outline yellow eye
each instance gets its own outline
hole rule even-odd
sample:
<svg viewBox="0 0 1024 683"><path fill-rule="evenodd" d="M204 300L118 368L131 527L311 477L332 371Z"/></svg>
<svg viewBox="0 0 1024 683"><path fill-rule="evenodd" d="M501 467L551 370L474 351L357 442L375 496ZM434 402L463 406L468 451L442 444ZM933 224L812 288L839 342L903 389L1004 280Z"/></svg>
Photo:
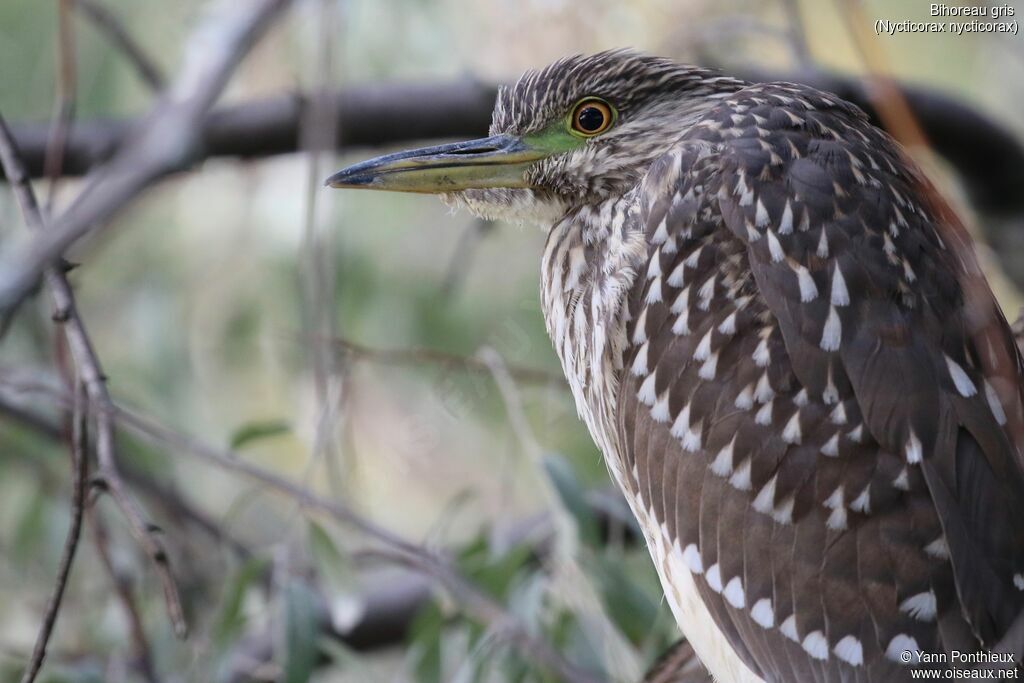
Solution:
<svg viewBox="0 0 1024 683"><path fill-rule="evenodd" d="M587 137L591 137L604 132L611 126L615 118L615 112L609 104L602 100L595 98L588 98L580 102L574 107L570 120L572 131L577 134Z"/></svg>

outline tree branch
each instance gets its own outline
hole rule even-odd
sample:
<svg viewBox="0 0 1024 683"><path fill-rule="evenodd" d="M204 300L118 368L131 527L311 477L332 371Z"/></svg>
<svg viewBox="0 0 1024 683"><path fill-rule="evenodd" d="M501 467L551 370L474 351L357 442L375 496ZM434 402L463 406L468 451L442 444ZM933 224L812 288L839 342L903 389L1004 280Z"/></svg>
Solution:
<svg viewBox="0 0 1024 683"><path fill-rule="evenodd" d="M430 598L430 582L418 575L411 573L371 584L358 599L366 606L361 617L350 629L343 632L336 629L328 618L323 619L319 628L326 634L359 651L368 651L392 646L401 642L418 611ZM620 539L635 544L639 539L639 529L620 494L610 488L587 493L587 503L603 539L610 543ZM538 557L547 556L553 531L553 521L550 514L544 512L512 521L493 530L498 547L511 547L528 542ZM225 532L202 512L194 509L171 488L160 486L145 474L126 469L125 477L143 491L152 494L171 509L183 508L182 515L200 526L216 541L220 541ZM32 410L20 406L0 390L0 414L12 422L26 427L46 439L59 442L63 437L54 422ZM274 633L267 632L249 638L241 645L246 662L270 660L273 654ZM37 386L28 387L18 384L4 383L11 390L49 392ZM239 543L236 552L243 557L249 557L253 552ZM239 542L227 537L226 543L234 544ZM206 518L205 525L196 518Z"/></svg>
<svg viewBox="0 0 1024 683"><path fill-rule="evenodd" d="M75 8L96 27L108 40L111 44L123 54L133 66L141 79L152 91L157 92L163 89L165 79L160 69L137 43L117 16L97 0L74 0Z"/></svg>
<svg viewBox="0 0 1024 683"><path fill-rule="evenodd" d="M126 482L162 508L181 525L193 525L217 543L229 548L239 557L245 559L252 556L253 552L248 546L228 532L214 519L187 499L172 485L161 482L149 473L134 467L128 461L121 463L121 473ZM41 437L53 441L62 441L64 437L60 427L52 420L32 410L26 409L0 392L0 415L9 421L27 428Z"/></svg>
<svg viewBox="0 0 1024 683"><path fill-rule="evenodd" d="M22 683L33 683L41 669L58 615L80 539L85 501L88 462L87 457L86 401L83 384L77 383L75 391L70 448L71 478L71 510L69 526L59 564L55 586L46 608L29 663L21 679Z"/></svg>
<svg viewBox="0 0 1024 683"><path fill-rule="evenodd" d="M98 464L97 479L111 496L125 517L137 541L154 563L163 588L169 616L177 634L184 638L187 630L176 586L170 571L168 557L156 533L157 529L146 521L141 510L127 489L120 474L115 450L110 399L101 365L83 321L79 314L72 290L63 271L56 267L47 267L45 280L54 301L54 321L62 325L65 338L91 405L96 411L96 455ZM0 116L0 164L10 179L27 225L34 233L45 233L44 220L5 121Z"/></svg>
<svg viewBox="0 0 1024 683"><path fill-rule="evenodd" d="M127 623L137 667L149 683L157 681L153 661L152 648L146 635L141 612L134 592L131 578L116 567L110 547L110 536L106 525L97 508L92 506L89 511L89 520L95 549L101 565L110 579L114 592L124 614Z"/></svg>
<svg viewBox="0 0 1024 683"><path fill-rule="evenodd" d="M190 150L177 170L183 170L206 159L226 156L248 159L299 152L301 123L310 117L310 111L319 108L335 113L337 133L335 144L340 148L386 145L424 139L482 135L486 132L496 92L495 87L472 81L352 86L339 92L287 94L218 108L209 113L197 126L200 143ZM82 175L110 160L124 143L137 122L131 119L103 118L77 122L69 138L65 174ZM22 123L12 127L32 177L42 177L47 123ZM317 136L306 145L322 145L327 136Z"/></svg>
<svg viewBox="0 0 1024 683"><path fill-rule="evenodd" d="M340 132L337 142L338 149L398 144L427 139L485 135L495 95L495 87L467 80L448 83L367 85L327 94L296 94L258 100L215 110L200 122L200 144L176 171L209 158L226 156L247 159L298 152L300 121L318 96L335 99ZM957 99L928 88L904 84L899 85L937 152L955 167L969 187L973 201L985 212L1008 214L1024 213L1024 195L1016 191L1024 182L1024 147L1008 130ZM78 176L109 160L123 143L135 122L122 119L98 119L78 122L68 141L64 173ZM830 91L860 106L878 121L864 80L811 69L791 72L777 72L750 68L737 70L740 77L756 82L781 80L799 82ZM12 127L32 177L42 176L47 125L25 123Z"/></svg>
<svg viewBox="0 0 1024 683"><path fill-rule="evenodd" d="M245 3L223 1L217 4L219 11L199 27L191 41L184 69L150 114L131 129L113 159L102 168L67 210L53 221L48 230L24 242L12 244L0 261L0 310L16 305L31 289L44 269L58 258L68 246L88 232L105 227L113 216L143 193L144 189L169 174L182 169L196 156L195 148L201 144L200 125L243 57L279 14L290 4L290 0L251 0Z"/></svg>
<svg viewBox="0 0 1024 683"><path fill-rule="evenodd" d="M290 481L247 461L237 454L210 446L191 436L178 432L115 404L106 406L112 419L139 437L229 472L241 475L297 502L306 510L323 515L358 531L378 544L378 552L395 562L428 576L445 588L467 613L484 623L501 631L528 661L534 661L570 683L598 683L599 679L565 660L551 647L534 636L499 604L465 579L448 560L424 547L409 542L377 525L341 503L323 498ZM67 401L64 397L56 394L58 400Z"/></svg>
<svg viewBox="0 0 1024 683"><path fill-rule="evenodd" d="M491 368L485 360L474 356L467 356L440 350L425 348L377 349L342 338L338 337L325 340L339 355L349 356L353 359L389 366L420 366L427 365L447 369L455 369L467 372L491 375ZM520 382L531 384L565 386L564 376L541 369L515 365L507 365L505 369L511 377Z"/></svg>

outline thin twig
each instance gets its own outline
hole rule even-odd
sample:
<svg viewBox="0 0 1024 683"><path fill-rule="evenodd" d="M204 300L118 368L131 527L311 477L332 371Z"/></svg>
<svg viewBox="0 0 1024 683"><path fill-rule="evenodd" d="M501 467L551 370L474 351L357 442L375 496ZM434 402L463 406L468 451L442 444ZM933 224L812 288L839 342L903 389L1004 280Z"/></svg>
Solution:
<svg viewBox="0 0 1024 683"><path fill-rule="evenodd" d="M72 290L63 271L54 266L45 270L45 280L54 301L54 320L62 325L65 338L90 402L95 411L96 433L97 480L111 496L127 520L133 535L154 564L162 586L169 616L178 637L187 636L187 628L176 585L172 576L166 551L156 534L158 530L146 521L140 508L128 490L120 474L116 455L110 406L112 402L107 389L101 365L83 321L79 314ZM0 162L10 180L27 225L31 231L45 233L44 220L4 119L0 115Z"/></svg>
<svg viewBox="0 0 1024 683"><path fill-rule="evenodd" d="M323 152L335 148L340 128L337 113L338 102L319 97L305 113L300 130L300 146L307 152L306 185L301 252L302 309L304 326L308 336L307 356L313 381L315 426L313 438L303 480L308 480L321 463L325 464L330 489L334 495L342 495L344 482L343 439L340 430L345 421L346 378L344 372L334 372L337 360L329 348L315 342L319 337L337 337L335 295L336 273L335 227L326 221L327 198L323 192L323 178L329 173L325 165L334 157ZM337 20L334 0L320 0L313 44L313 68L316 91L326 91L332 86Z"/></svg>
<svg viewBox="0 0 1024 683"><path fill-rule="evenodd" d="M893 137L906 146L930 150L930 144L906 97L889 71L885 58L874 46L874 40L868 29L869 21L860 0L838 0L838 6L844 17L855 47L868 70L869 86L866 91L886 129Z"/></svg>
<svg viewBox="0 0 1024 683"><path fill-rule="evenodd" d="M246 477L303 504L307 508L327 515L345 523L377 542L415 553L418 548L392 533L368 520L341 503L320 498L297 484L282 478L245 460L232 451L215 448L191 436L177 432L143 416L113 404L109 412L122 426L148 442L154 442L164 447L170 446L179 452L193 456L210 464Z"/></svg>
<svg viewBox="0 0 1024 683"><path fill-rule="evenodd" d="M554 535L548 564L560 599L576 611L585 610L594 618L583 621L584 630L602 644L601 651L607 668L617 680L636 680L641 673L640 664L632 653L622 634L608 616L592 582L579 563L579 538L577 524L547 472L543 457L543 450L529 423L518 388L503 359L497 351L489 347L483 347L478 352L478 357L487 364L502 396L509 422L524 452L531 462L537 475L537 485L541 490L552 518Z"/></svg>
<svg viewBox="0 0 1024 683"><path fill-rule="evenodd" d="M61 177L67 142L75 111L76 73L75 44L72 17L74 0L60 0L58 7L58 30L57 51L58 55L57 84L57 93L49 138L47 145L45 163L45 174L50 182L46 205L48 214L52 211Z"/></svg>
<svg viewBox="0 0 1024 683"><path fill-rule="evenodd" d="M428 586L421 573L414 577L393 577L367 590L359 599L367 606L363 618L349 630L339 632L327 618L321 626L325 634L337 639L360 651L371 650L395 645L404 638L412 621L428 598ZM0 373L0 413L51 440L59 438L59 434L50 422L33 411L19 407L6 396L8 392L39 394L64 406L67 400L64 393L50 386L9 380ZM529 543L539 559L550 555L554 521L550 513L541 513L501 525L495 534L495 548L505 548ZM625 530L627 539L635 543L640 538L631 514L619 494L610 490L592 492L587 497L588 504L603 533L610 538L616 535L616 528ZM241 646L249 653L245 655L247 661L264 661L273 656L272 635L265 632L247 639ZM240 673L229 680L242 679ZM125 425L117 423L122 432ZM166 448L166 441L159 441ZM175 452L182 451L175 445Z"/></svg>
<svg viewBox="0 0 1024 683"><path fill-rule="evenodd" d="M354 359L380 364L396 366L412 366L435 365L446 368L491 375L491 370L487 362L479 358L426 348L388 349L373 348L342 338L325 340L340 353L351 355ZM559 374L535 368L507 364L505 367L509 375L519 382L531 384L542 384L564 386L565 382L564 377Z"/></svg>
<svg viewBox="0 0 1024 683"><path fill-rule="evenodd" d="M110 548L109 533L98 508L92 507L89 511L89 520L93 538L93 544L100 562L110 579L118 600L126 619L138 668L149 683L154 683L157 679L153 663L152 648L146 635L140 610L134 593L131 579L116 567Z"/></svg>
<svg viewBox="0 0 1024 683"><path fill-rule="evenodd" d="M48 602L29 663L21 679L22 683L34 683L47 654L47 649L58 615L80 539L85 498L87 475L87 457L86 398L83 384L76 383L70 449L71 475L71 509L69 526L58 567L57 576L53 592Z"/></svg>
<svg viewBox="0 0 1024 683"><path fill-rule="evenodd" d="M105 35L111 44L125 55L143 81L152 91L157 92L163 89L165 80L161 70L134 39L120 19L113 12L96 0L74 0L75 5L82 15L92 22L99 31Z"/></svg>
<svg viewBox="0 0 1024 683"><path fill-rule="evenodd" d="M49 229L11 247L0 261L0 309L16 305L29 293L42 272L72 244L87 233L106 227L112 217L139 197L145 189L167 175L182 168L193 156L191 150L201 143L201 122L223 90L235 69L255 42L292 0L251 0L247 2L221 0L214 15L196 30L180 75L111 162L104 166L69 207L51 222Z"/></svg>
<svg viewBox="0 0 1024 683"><path fill-rule="evenodd" d="M377 525L343 504L322 498L302 487L269 471L245 461L235 453L214 448L188 435L177 432L154 421L117 405L112 405L113 415L120 424L145 439L154 440L178 453L194 457L208 464L242 475L300 503L304 509L322 514L357 530L381 545L393 560L426 573L439 581L470 614L488 624L501 623L523 655L539 661L560 675L563 680L579 683L594 683L597 679L564 660L560 655L534 636L502 607L471 584L443 557L420 546L411 543Z"/></svg>
<svg viewBox="0 0 1024 683"><path fill-rule="evenodd" d="M450 257L440 289L440 296L445 299L451 298L461 286L471 266L479 245L485 237L492 233L496 225L496 221L479 218L472 221L470 225L465 228L457 241Z"/></svg>
<svg viewBox="0 0 1024 683"><path fill-rule="evenodd" d="M129 461L121 464L121 472L124 479L132 487L161 507L180 525L191 524L209 536L214 541L227 547L239 557L245 560L253 555L252 549L225 529L218 521L189 501L176 487L159 481L147 472L132 466ZM57 424L45 416L21 406L0 392L0 415L27 428L46 439L57 441L63 440L63 433Z"/></svg>

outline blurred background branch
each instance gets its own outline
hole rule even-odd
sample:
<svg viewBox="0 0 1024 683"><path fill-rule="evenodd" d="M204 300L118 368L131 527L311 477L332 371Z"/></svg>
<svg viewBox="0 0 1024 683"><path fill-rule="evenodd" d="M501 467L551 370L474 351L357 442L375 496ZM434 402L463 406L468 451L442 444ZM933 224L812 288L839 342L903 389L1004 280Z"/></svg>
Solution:
<svg viewBox="0 0 1024 683"><path fill-rule="evenodd" d="M210 158L223 156L250 159L298 152L300 124L309 109L324 101L335 114L339 134L334 145L336 149L395 145L424 140L486 135L496 88L479 82L466 80L446 83L376 84L350 87L338 93L320 94L298 93L215 109L200 125L200 143L179 170ZM900 89L938 154L950 162L968 185L972 200L984 211L1002 215L1024 213L1024 196L1014 190L1024 184L1024 145L1006 129L961 100L931 88L899 84ZM65 174L82 175L114 156L136 123L126 119L79 121L67 142ZM753 82L786 81L803 83L835 93L863 108L879 126L881 121L869 95L867 81L810 68L786 72L747 68L735 74ZM48 127L44 124L21 123L11 126L31 175L43 175Z"/></svg>

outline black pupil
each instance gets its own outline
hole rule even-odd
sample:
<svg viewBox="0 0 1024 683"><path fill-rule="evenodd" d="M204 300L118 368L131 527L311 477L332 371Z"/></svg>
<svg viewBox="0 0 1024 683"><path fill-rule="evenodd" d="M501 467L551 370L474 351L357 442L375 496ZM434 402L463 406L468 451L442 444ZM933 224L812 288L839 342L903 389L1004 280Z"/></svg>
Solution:
<svg viewBox="0 0 1024 683"><path fill-rule="evenodd" d="M605 122L605 115L599 108L592 106L587 106L580 110L577 116L577 121L581 129L588 132L593 132L601 129Z"/></svg>

